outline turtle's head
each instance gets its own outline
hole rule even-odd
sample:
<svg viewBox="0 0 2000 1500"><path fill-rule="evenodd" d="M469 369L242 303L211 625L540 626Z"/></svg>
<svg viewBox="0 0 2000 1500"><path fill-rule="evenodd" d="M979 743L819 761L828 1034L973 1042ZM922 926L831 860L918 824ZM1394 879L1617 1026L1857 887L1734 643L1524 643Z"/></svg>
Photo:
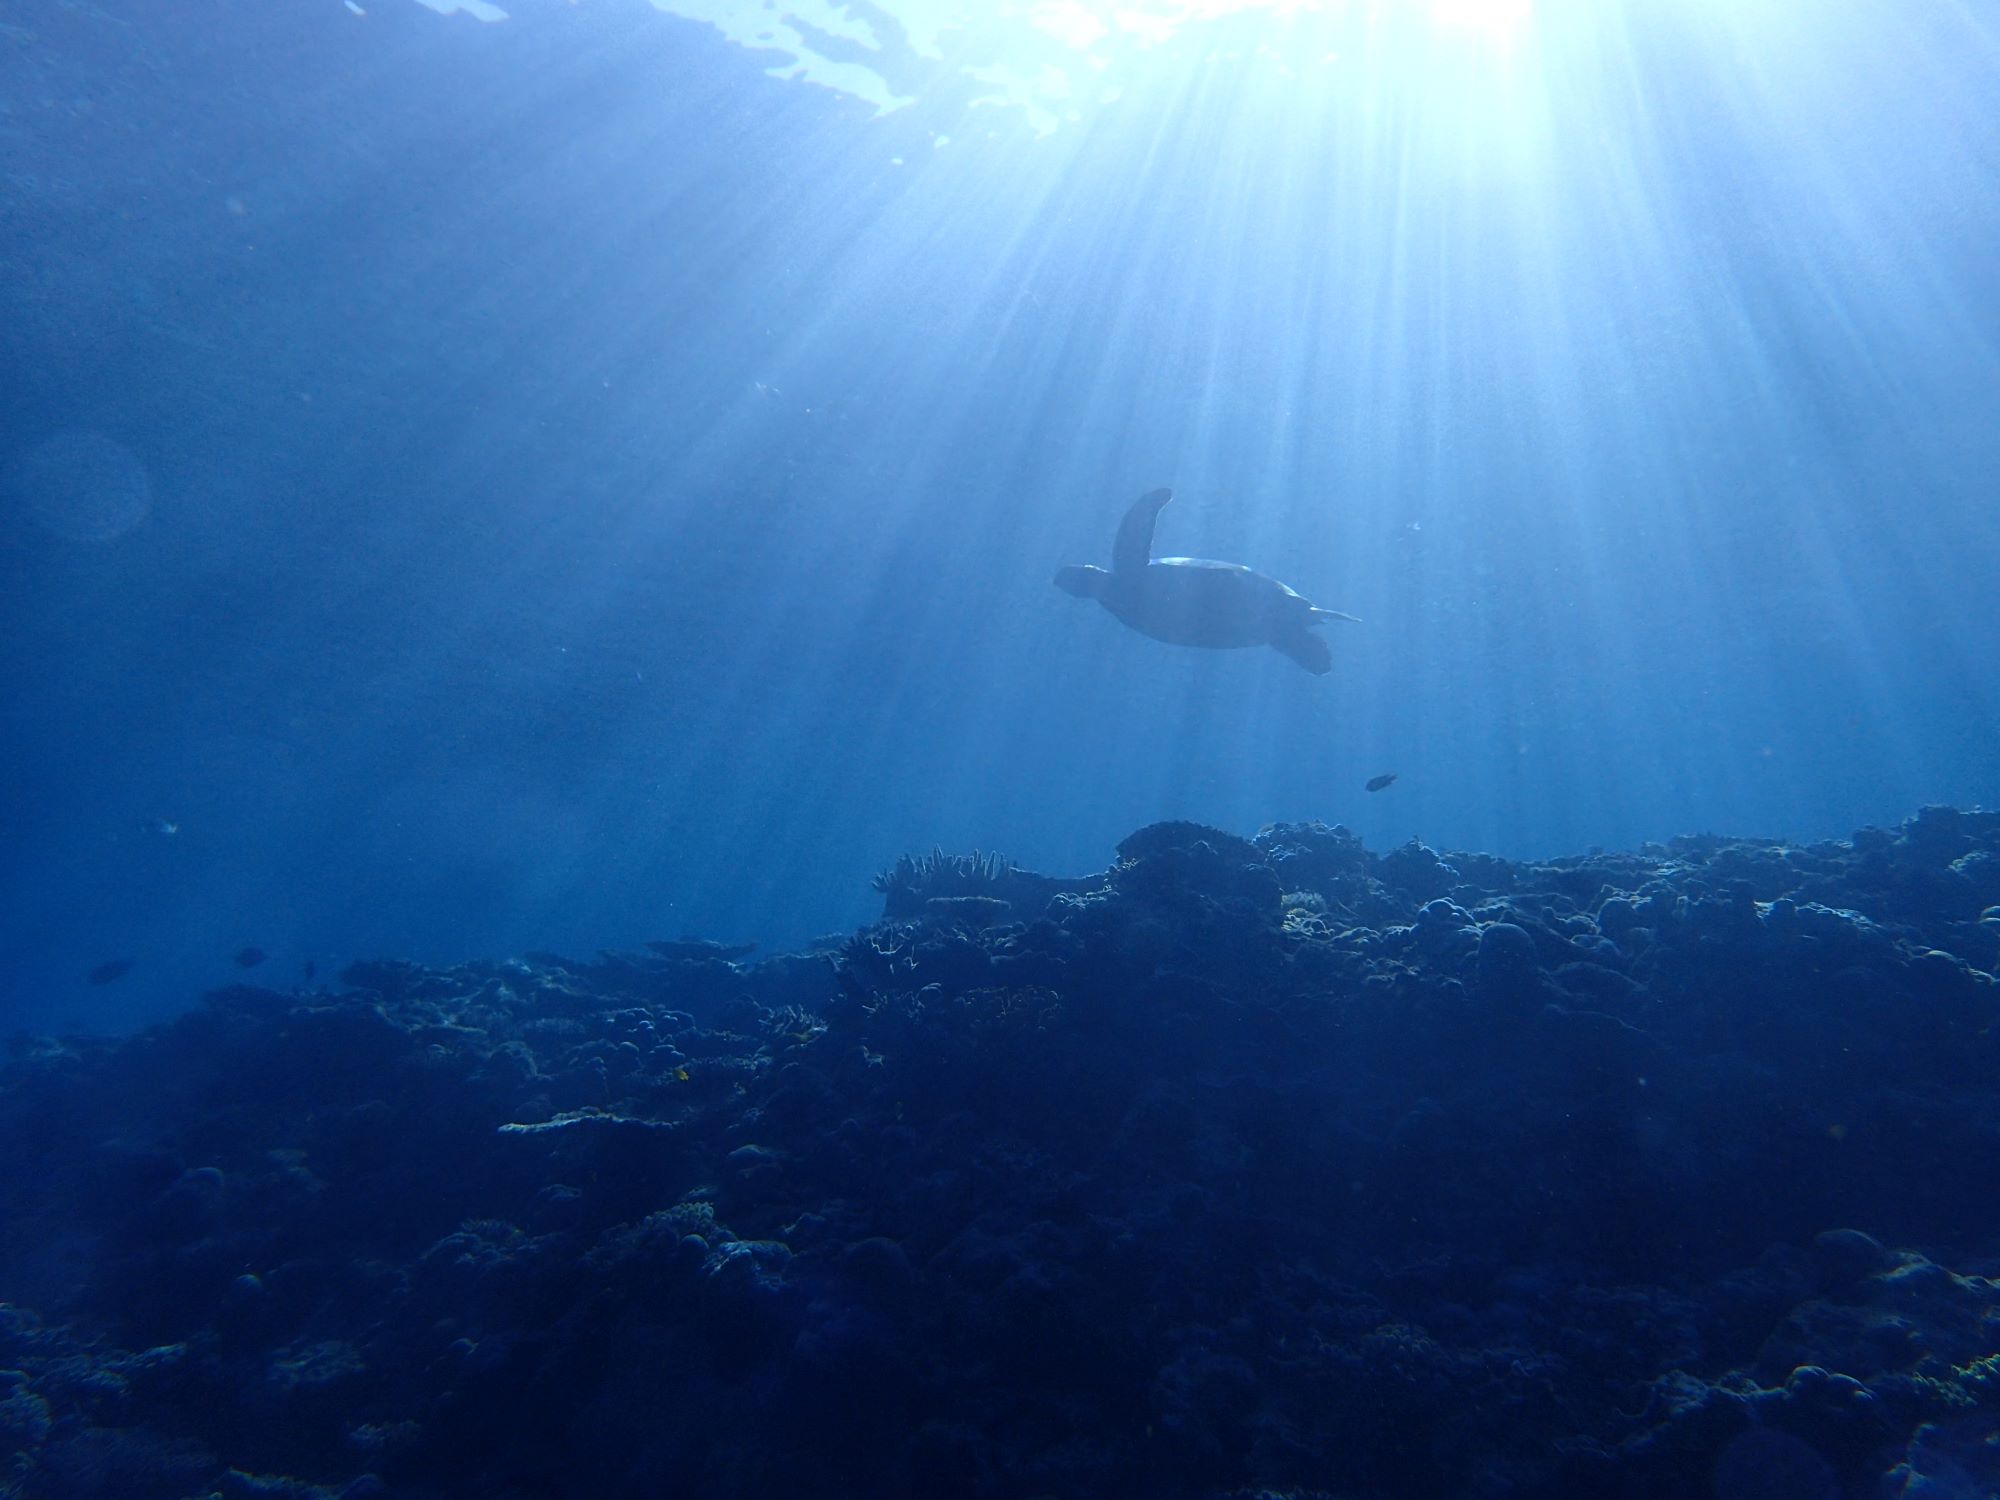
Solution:
<svg viewBox="0 0 2000 1500"><path fill-rule="evenodd" d="M1057 586L1072 595L1081 598L1098 599L1102 597L1104 586L1112 576L1106 570L1090 565L1069 565L1060 569L1053 579Z"/></svg>

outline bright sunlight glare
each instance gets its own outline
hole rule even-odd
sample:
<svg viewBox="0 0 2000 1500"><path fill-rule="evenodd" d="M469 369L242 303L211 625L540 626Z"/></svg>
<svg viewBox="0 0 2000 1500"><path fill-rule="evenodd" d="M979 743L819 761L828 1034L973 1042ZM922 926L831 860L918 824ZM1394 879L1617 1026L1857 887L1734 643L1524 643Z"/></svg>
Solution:
<svg viewBox="0 0 2000 1500"><path fill-rule="evenodd" d="M865 102L882 114L902 110L954 85L969 87L968 104L1018 113L1042 136L1079 123L1159 71L1189 57L1251 69L1266 84L1318 82L1340 58L1342 40L1426 21L1439 32L1485 38L1500 48L1511 46L1531 16L1531 0L1390 0L1383 4L1347 0L977 0L890 0L861 14L840 0L807 0L778 12L729 0L650 0L657 9L711 26L735 44L772 57L771 76L814 84Z"/></svg>
<svg viewBox="0 0 2000 1500"><path fill-rule="evenodd" d="M1510 42L1530 16L1532 9L1531 0L1431 0L1431 19L1441 27L1466 29L1483 32L1502 43Z"/></svg>
<svg viewBox="0 0 2000 1500"><path fill-rule="evenodd" d="M1364 617L1385 643L1380 674L1349 673L1327 724L1311 731L1283 676L1223 680L1200 660L1170 684L1067 649L1074 620L980 574L907 629L949 652L967 682L1004 678L996 655L1026 639L1069 675L1061 689L1185 752L1132 778L1132 806L1195 806L1225 825L1308 805L1309 764L1272 750L1297 734L1349 744L1352 725L1390 725L1437 754L1464 716L1498 726L1506 757L1461 746L1466 837L1497 844L1561 822L1643 832L1618 780L1590 778L1613 761L1652 784L1679 777L1680 722L1707 713L1702 683L1681 683L1619 724L1596 715L1593 683L1653 680L1656 643L1714 627L1720 661L1745 610L1780 615L1803 655L1872 661L1866 613L1846 606L1841 516L1824 497L1869 484L1915 485L1892 434L1949 407L1951 388L1904 346L1978 324L1935 290L1958 284L1938 247L1956 202L1980 190L1973 160L1905 144L1953 139L1984 101L1940 83L1917 108L1894 86L1936 55L1878 3L1843 25L1801 30L1756 0L1264 4L1081 0L807 7L759 14L710 0L671 0L742 43L747 65L795 84L800 125L769 112L744 127L751 155L873 108L836 149L791 150L794 176L764 190L811 222L852 227L766 268L797 316L769 318L741 383L756 396L703 423L691 448L663 445L661 475L724 470L785 440L809 517L776 532L768 574L812 577L849 473L872 474L868 532L843 552L852 599L798 587L801 615L773 609L731 721L751 715L764 682L818 640L817 674L841 680L833 618L928 605L904 581L935 541L939 483L888 476L958 475L965 434L1009 433L1006 504L963 510L962 555L1070 562L1100 557L1122 505L1152 484L1177 488L1160 545L1272 567L1314 598ZM1787 744L1785 725L1758 708L1690 796L1741 796ZM1005 818L959 785L934 806L906 808L910 831ZM1796 564L1771 588L1738 499L1751 486L1764 498L1763 525ZM898 705L934 691L888 664L876 676L886 748ZM1909 757L1888 671L1869 710L1891 761ZM814 432L848 429L895 434L828 471ZM982 698L982 724L1040 723L1030 704ZM1834 367L1851 383L1803 407L1786 392ZM1414 702L1396 650L1451 686ZM966 759L1012 763L1028 752L998 730ZM653 136L630 121L607 122L606 160ZM1496 663L1563 658L1532 692ZM1840 463L1819 458L1818 422L1844 433ZM1870 287L1882 266L1909 267L1892 298ZM1876 546L1905 546L1909 517ZM693 265L686 297L709 295Z"/></svg>
<svg viewBox="0 0 2000 1500"><path fill-rule="evenodd" d="M644 767L669 843L698 841L735 784L797 786L703 866L717 891L769 879L774 903L820 869L769 867L811 802L825 848L971 847L994 828L1020 829L1023 776L1036 782L1034 825L1008 851L1032 866L1076 869L1163 808L1224 828L1322 812L1328 766L1449 766L1427 803L1417 778L1361 808L1371 842L1447 828L1459 847L1513 849L1652 839L1713 818L1838 831L1834 803L1915 796L1936 734L1911 657L1976 684L1977 634L1901 602L1982 588L1981 488L1996 360L1980 217L1992 199L1991 28L1963 5L1861 0L1809 27L1770 0L976 0L653 0L692 66L671 73L635 59L629 92L567 124L554 173L584 245L495 263L491 298L524 307L555 285L549 344L590 350L573 400L608 424L595 446L570 433L559 450L615 453L597 508L564 509L583 546L659 561L602 599L604 629L661 605L657 579L709 554L759 583L713 678L649 658L640 669L664 708L596 762ZM1361 616L1322 695L1299 694L1294 669L1170 654L1155 662L1070 609L1048 570L1104 558L1123 507L1155 485L1174 488L1159 546L1265 568L1320 604ZM498 407L483 442L537 463L547 439ZM615 37L640 1L541 12ZM694 131L720 169L674 170L659 145ZM893 823L842 791L862 763L870 785L895 785ZM605 775L606 819L629 818L634 777ZM1113 791L1063 768L1118 765ZM717 112L708 89L725 78L746 103ZM1045 707L1089 704L1089 727Z"/></svg>

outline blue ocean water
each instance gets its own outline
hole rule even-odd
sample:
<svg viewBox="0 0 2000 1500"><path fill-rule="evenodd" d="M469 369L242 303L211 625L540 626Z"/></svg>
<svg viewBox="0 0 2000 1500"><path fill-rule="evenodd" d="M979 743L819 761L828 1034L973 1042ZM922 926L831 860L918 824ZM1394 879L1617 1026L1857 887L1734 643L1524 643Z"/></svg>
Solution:
<svg viewBox="0 0 2000 1500"><path fill-rule="evenodd" d="M2000 24L1985 6L1864 0L1823 15L1758 1L1269 5L594 4L76 3L19 0L0 25L0 470L4 470L0 981L10 1024L105 1030L179 1011L250 945L279 985L375 953L437 961L697 934L780 949L874 916L870 876L907 850L988 848L1057 875L1097 870L1133 827L1172 816L1247 832L1278 818L1346 823L1364 837L1539 858L1705 830L1811 839L1999 796L2000 624ZM1159 550L1244 561L1364 623L1328 626L1334 669L1318 678L1268 650L1205 652L1155 643L1050 585L1063 563L1105 563L1124 508L1166 484Z"/></svg>
<svg viewBox="0 0 2000 1500"><path fill-rule="evenodd" d="M0 1500L540 1500L669 1495L938 1500L1993 1500L2000 1487L2000 614L2000 10L1968 0L469 0L13 0L0 14L0 1442ZM1152 552L1260 570L1109 567L1126 518L1159 510ZM1227 585L1275 614L1185 603Z"/></svg>

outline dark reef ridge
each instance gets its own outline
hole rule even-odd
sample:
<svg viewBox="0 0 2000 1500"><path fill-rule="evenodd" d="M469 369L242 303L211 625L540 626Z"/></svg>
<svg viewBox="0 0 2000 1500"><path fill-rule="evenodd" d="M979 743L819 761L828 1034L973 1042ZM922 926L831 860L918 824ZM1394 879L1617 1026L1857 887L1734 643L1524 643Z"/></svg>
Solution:
<svg viewBox="0 0 2000 1500"><path fill-rule="evenodd" d="M123 1040L17 1038L0 1084L0 1494L27 1497L585 1496L1196 1497L1974 1500L2000 1491L2000 814L1929 807L1899 829L1803 847L1714 836L1533 865L1412 845L1376 855L1342 828L1279 825L1250 840L1181 822L1139 831L1102 876L1056 881L981 855L904 860L881 878L885 920L825 951L769 958L690 940L578 962L546 955L435 971L397 962L355 964L329 992L225 988L175 1022Z"/></svg>

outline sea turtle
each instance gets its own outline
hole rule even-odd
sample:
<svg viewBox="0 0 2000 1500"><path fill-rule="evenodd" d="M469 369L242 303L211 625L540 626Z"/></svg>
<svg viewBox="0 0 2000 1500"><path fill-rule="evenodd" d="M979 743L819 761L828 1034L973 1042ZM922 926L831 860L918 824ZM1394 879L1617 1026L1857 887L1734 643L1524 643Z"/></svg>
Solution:
<svg viewBox="0 0 2000 1500"><path fill-rule="evenodd" d="M1152 558L1151 551L1156 518L1173 494L1164 487L1143 495L1129 509L1118 528L1111 571L1088 565L1066 565L1056 574L1055 584L1076 597L1095 599L1127 626L1165 643L1212 648L1236 648L1269 645L1314 674L1328 673L1332 664L1329 646L1309 628L1324 620L1357 621L1352 615L1316 607L1285 584L1240 564L1186 557Z"/></svg>

